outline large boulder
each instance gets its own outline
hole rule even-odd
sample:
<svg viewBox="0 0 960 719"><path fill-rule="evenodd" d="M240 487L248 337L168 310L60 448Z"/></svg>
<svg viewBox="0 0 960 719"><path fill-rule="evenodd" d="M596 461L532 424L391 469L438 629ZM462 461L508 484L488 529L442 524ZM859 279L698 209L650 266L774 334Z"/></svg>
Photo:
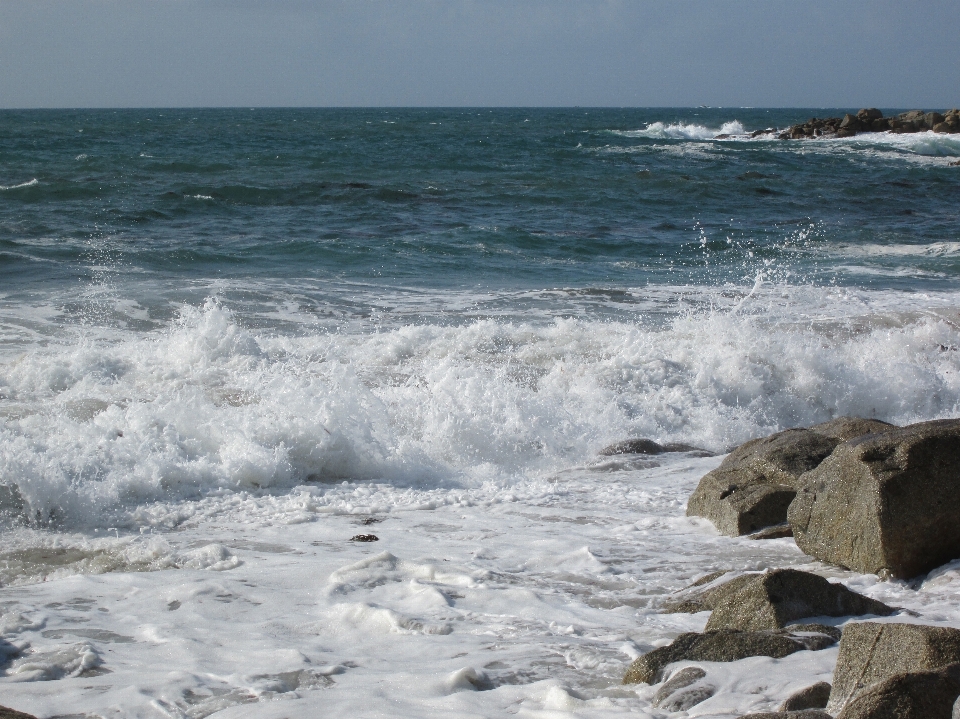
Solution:
<svg viewBox="0 0 960 719"><path fill-rule="evenodd" d="M687 515L704 517L712 521L720 532L732 536L747 534L786 521L787 508L795 496L800 477L820 464L841 442L864 434L892 429L892 425L875 420L843 417L809 428L792 429L749 441L733 450L716 469L704 476L688 502Z"/></svg>
<svg viewBox="0 0 960 719"><path fill-rule="evenodd" d="M960 426L960 420L937 420L861 437L841 444L825 462L803 476L803 486L789 508L788 517L798 547L808 555L858 571L907 578L916 576L960 556Z"/></svg>
<svg viewBox="0 0 960 719"><path fill-rule="evenodd" d="M885 616L892 614L895 610L880 602L851 591L843 585L830 582L821 576L793 569L779 569L759 575L753 575L752 579L717 603L705 630L736 629L743 631L773 631L799 619L818 616L837 617L870 614Z"/></svg>
<svg viewBox="0 0 960 719"><path fill-rule="evenodd" d="M847 625L843 631L827 710L835 714L846 706L852 698L871 686L903 673L937 670L960 661L960 629L914 624L894 623L860 622Z"/></svg>
<svg viewBox="0 0 960 719"><path fill-rule="evenodd" d="M836 719L952 719L954 704L960 694L960 664L953 664L938 670L922 671L898 674L857 694L838 715Z"/></svg>
<svg viewBox="0 0 960 719"><path fill-rule="evenodd" d="M669 646L661 647L639 657L630 665L623 679L623 684L644 683L657 683L663 679L664 669L670 664L681 661L698 661L729 662L755 656L765 656L781 658L802 650L819 650L835 644L834 640L825 636L797 636L782 632L744 632L728 630L701 633L685 633L678 636Z"/></svg>

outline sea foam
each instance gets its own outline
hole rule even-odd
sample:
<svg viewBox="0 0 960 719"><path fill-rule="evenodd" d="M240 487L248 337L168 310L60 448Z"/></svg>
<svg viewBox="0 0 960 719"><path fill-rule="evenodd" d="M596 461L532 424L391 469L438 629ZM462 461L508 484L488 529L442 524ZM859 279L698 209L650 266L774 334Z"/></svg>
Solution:
<svg viewBox="0 0 960 719"><path fill-rule="evenodd" d="M562 318L536 323L488 319L455 326L406 324L382 331L269 334L248 329L214 299L201 308L186 307L180 319L164 331L108 340L89 337L53 347L38 347L0 367L0 477L17 485L32 521L87 525L121 521L116 512L157 500L196 499L213 490L254 491L370 478L406 486L463 485L527 475L543 476L587 462L607 443L634 436L687 442L720 452L751 437L844 414L874 417L902 423L960 412L960 332L953 312L911 311L902 301L896 309L836 299L807 311L758 283L760 289L711 310L681 313L665 326Z"/></svg>

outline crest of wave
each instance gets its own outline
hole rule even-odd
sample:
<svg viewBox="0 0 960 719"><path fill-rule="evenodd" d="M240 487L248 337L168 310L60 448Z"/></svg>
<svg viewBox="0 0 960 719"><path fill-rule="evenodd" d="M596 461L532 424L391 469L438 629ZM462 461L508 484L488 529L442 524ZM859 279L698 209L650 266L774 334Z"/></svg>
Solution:
<svg viewBox="0 0 960 719"><path fill-rule="evenodd" d="M264 336L243 327L229 310L210 300L201 308L188 308L168 330L115 342L89 340L66 346L39 349L0 370L0 391L17 410L0 418L0 478L16 484L33 519L77 525L102 523L105 513L152 501L196 498L210 492L288 488L305 482L374 479L405 485L440 486L547 473L591 461L601 446L630 436L686 441L718 451L756 435L849 413L904 423L960 411L960 331L954 321L930 315L867 315L822 327L757 313L713 312L680 316L664 329L629 323L559 319L543 324L479 321L460 326L411 326L375 333Z"/></svg>
<svg viewBox="0 0 960 719"><path fill-rule="evenodd" d="M667 139L712 140L721 135L744 135L746 131L739 121L734 120L723 124L719 129L709 128L702 125L692 124L655 122L650 124L642 130L628 131L617 133L629 137L640 137L652 139Z"/></svg>

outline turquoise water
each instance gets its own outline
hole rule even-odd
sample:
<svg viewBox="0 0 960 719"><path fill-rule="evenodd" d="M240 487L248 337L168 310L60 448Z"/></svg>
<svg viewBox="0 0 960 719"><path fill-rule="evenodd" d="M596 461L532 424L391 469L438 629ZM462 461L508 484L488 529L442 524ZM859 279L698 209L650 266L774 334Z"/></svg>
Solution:
<svg viewBox="0 0 960 719"><path fill-rule="evenodd" d="M693 443L719 450L760 433L849 413L903 422L960 412L960 166L960 137L925 133L797 142L752 133L843 110L700 109L181 110L0 112L0 478L15 483L34 509L91 520L90 508L189 497L223 487L290 487L315 476L465 483L555 471L589 461L604 443L635 435Z"/></svg>

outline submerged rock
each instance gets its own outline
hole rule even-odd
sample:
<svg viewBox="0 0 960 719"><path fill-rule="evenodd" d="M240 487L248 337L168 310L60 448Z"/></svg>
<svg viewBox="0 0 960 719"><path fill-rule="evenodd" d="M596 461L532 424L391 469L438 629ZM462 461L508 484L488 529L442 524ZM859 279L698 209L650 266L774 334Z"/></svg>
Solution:
<svg viewBox="0 0 960 719"><path fill-rule="evenodd" d="M711 452L684 443L673 443L661 444L650 439L638 438L626 440L606 447L597 454L604 456L609 456L625 454L644 454L653 455L676 452L695 452L703 456L712 456Z"/></svg>
<svg viewBox="0 0 960 719"><path fill-rule="evenodd" d="M828 459L803 477L803 486L787 512L798 548L814 557L858 571L908 578L928 571L960 556L960 431L960 420L936 420L865 436L843 443Z"/></svg>
<svg viewBox="0 0 960 719"><path fill-rule="evenodd" d="M824 709L827 705L831 690L831 685L826 682L819 682L796 692L783 702L779 711L784 712L797 711L811 709Z"/></svg>
<svg viewBox="0 0 960 719"><path fill-rule="evenodd" d="M952 719L954 702L960 694L960 664L952 664L937 670L923 671L897 674L855 695L839 714L836 719Z"/></svg>
<svg viewBox="0 0 960 719"><path fill-rule="evenodd" d="M687 515L704 517L712 521L719 531L730 536L750 534L766 527L786 523L787 509L794 498L802 475L820 465L840 443L853 437L893 429L892 425L875 420L847 417L842 417L813 427L792 429L749 441L733 450L716 469L704 476L688 502Z"/></svg>
<svg viewBox="0 0 960 719"><path fill-rule="evenodd" d="M880 602L866 597L850 590L842 584L835 584L818 575L793 569L777 569L764 574L755 575L736 590L726 594L718 601L706 626L706 630L735 629L746 631L777 630L798 619L817 616L830 616L837 617L868 614L883 616L891 615L895 610Z"/></svg>
<svg viewBox="0 0 960 719"><path fill-rule="evenodd" d="M705 685L689 688L689 687L705 677L707 673L698 667L686 667L674 673L658 690L653 699L654 706L673 712L685 711L712 696L716 690L713 686Z"/></svg>
<svg viewBox="0 0 960 719"><path fill-rule="evenodd" d="M847 625L843 630L828 708L835 713L843 708L862 691L899 674L937 670L960 661L960 629L915 624L862 622Z"/></svg>
<svg viewBox="0 0 960 719"><path fill-rule="evenodd" d="M834 640L824 636L795 636L785 632L743 632L732 630L721 630L701 633L687 633L679 635L671 645L653 650L636 659L629 667L623 679L623 684L644 683L655 683L662 680L665 667L678 661L698 661L729 662L755 656L767 656L775 658L782 658L798 651L823 649L834 644Z"/></svg>

